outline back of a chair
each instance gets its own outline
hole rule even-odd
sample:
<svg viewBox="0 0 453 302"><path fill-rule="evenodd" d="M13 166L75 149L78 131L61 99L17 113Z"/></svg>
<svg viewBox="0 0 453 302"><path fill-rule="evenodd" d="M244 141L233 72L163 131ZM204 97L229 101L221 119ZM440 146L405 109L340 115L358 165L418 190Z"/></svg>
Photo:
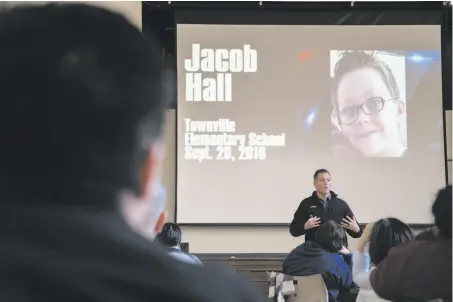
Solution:
<svg viewBox="0 0 453 302"><path fill-rule="evenodd" d="M300 276L294 277L295 283L295 289L296 295L288 299L287 302L328 302L329 300L328 292L322 277L319 273L315 275L307 276Z"/></svg>

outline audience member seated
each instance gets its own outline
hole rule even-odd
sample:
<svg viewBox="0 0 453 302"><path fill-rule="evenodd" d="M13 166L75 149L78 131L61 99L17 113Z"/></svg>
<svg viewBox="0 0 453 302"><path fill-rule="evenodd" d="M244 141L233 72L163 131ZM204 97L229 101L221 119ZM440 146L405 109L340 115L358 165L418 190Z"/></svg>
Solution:
<svg viewBox="0 0 453 302"><path fill-rule="evenodd" d="M368 301L385 301L376 294L372 288L369 279L370 271L383 260L387 257L389 250L394 247L413 239L413 233L409 226L395 218L388 218L380 220L373 224L368 224L365 228L363 235L360 239L358 245L358 251L353 254L352 259L353 281L361 288L357 297L357 301L361 302Z"/></svg>
<svg viewBox="0 0 453 302"><path fill-rule="evenodd" d="M378 295L385 299L395 301L428 301L438 299L448 301L452 301L452 188L451 185L439 191L432 207L432 211L435 220L435 224L439 230L439 236L433 240L413 240L391 249L388 255L370 274L370 281L373 288Z"/></svg>
<svg viewBox="0 0 453 302"><path fill-rule="evenodd" d="M304 242L289 253L287 257L283 262L283 274L291 276L305 276L321 274L329 294L329 301L342 300L340 296L347 295L350 289L354 287L352 277L351 267L346 261L344 255L348 258L349 251L345 248L346 240L346 234L344 230L340 225L333 221L328 221L320 226L315 233L314 240Z"/></svg>
<svg viewBox="0 0 453 302"><path fill-rule="evenodd" d="M161 233L158 234L157 239L163 246L167 248L170 255L175 258L183 262L200 265L203 263L195 256L184 252L181 248L181 243L182 235L181 228L177 224L173 223L166 223L163 227Z"/></svg>

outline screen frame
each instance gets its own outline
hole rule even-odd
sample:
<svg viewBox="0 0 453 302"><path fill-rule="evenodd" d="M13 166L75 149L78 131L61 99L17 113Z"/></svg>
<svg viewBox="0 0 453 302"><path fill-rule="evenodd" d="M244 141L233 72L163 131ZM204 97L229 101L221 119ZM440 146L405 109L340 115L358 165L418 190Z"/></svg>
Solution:
<svg viewBox="0 0 453 302"><path fill-rule="evenodd" d="M265 10L257 11L233 9L229 10L223 9L200 9L183 8L175 10L175 34L176 44L178 32L177 27L180 24L227 25L338 25L342 26L355 25L438 25L441 32L441 59L443 64L446 60L446 44L444 30L444 9L436 9L428 11L414 11L382 10L378 11L368 10L319 10L309 11L295 10L289 11ZM178 97L175 107L176 142L175 147L175 202L174 221L182 226L229 227L270 227L274 226L289 227L290 222L286 223L178 223L178 216L178 117ZM442 104L443 130L445 173L445 185L448 185L448 167L445 111L446 85L444 81L446 69L442 63ZM407 224L413 228L425 228L433 226L433 224ZM177 59L177 50L175 56ZM362 228L365 223L361 224Z"/></svg>

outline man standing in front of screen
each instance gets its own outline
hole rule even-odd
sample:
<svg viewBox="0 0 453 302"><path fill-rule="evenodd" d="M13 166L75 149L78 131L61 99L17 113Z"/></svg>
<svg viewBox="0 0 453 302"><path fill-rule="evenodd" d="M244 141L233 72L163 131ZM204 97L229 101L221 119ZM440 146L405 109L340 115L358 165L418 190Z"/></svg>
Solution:
<svg viewBox="0 0 453 302"><path fill-rule="evenodd" d="M312 241L316 230L321 224L327 221L332 220L342 225L350 236L354 238L359 238L362 234L362 230L348 204L343 200L337 197L337 194L330 190L331 174L325 169L320 169L315 172L313 184L316 189L311 196L302 200L298 208L290 225L290 232L292 236L297 237L305 235L305 241Z"/></svg>

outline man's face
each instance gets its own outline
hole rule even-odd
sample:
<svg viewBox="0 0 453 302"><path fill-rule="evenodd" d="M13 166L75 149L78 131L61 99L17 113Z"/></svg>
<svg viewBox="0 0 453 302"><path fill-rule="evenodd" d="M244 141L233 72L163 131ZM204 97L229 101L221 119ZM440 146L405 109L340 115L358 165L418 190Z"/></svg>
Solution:
<svg viewBox="0 0 453 302"><path fill-rule="evenodd" d="M397 147L401 144L399 133L399 124L401 117L404 113L404 104L402 101L393 99L383 80L382 75L376 70L372 68L361 68L345 74L339 83L337 95L339 114L346 109L355 106L360 106L366 101L381 98L384 102L382 110L375 114L367 115L360 109L356 120L348 125L342 125L342 131L345 136L353 147L365 156L383 156L384 153L391 152L391 149Z"/></svg>
<svg viewBox="0 0 453 302"><path fill-rule="evenodd" d="M331 178L329 173L320 173L316 178L314 181L314 185L317 192L322 194L326 195L330 193L331 183Z"/></svg>

